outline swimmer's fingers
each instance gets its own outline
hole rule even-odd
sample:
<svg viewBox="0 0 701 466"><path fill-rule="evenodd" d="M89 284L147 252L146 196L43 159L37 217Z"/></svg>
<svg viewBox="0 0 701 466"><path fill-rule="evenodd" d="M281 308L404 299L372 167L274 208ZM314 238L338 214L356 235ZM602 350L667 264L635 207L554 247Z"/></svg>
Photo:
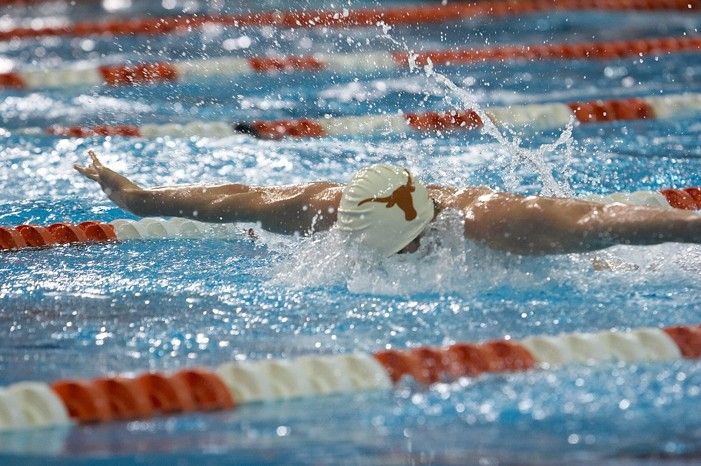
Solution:
<svg viewBox="0 0 701 466"><path fill-rule="evenodd" d="M101 162L94 151L92 150L88 150L88 154L91 160L94 167L98 169L103 168L103 166Z"/></svg>
<svg viewBox="0 0 701 466"><path fill-rule="evenodd" d="M82 166L74 163L74 168L80 173L84 176L99 183L101 180L100 174L105 168L93 150L88 150L87 153L91 160L91 164L87 166Z"/></svg>
<svg viewBox="0 0 701 466"><path fill-rule="evenodd" d="M99 174L95 168L91 166L87 167L81 166L77 164L73 164L74 169L84 176L94 181L99 182L100 178Z"/></svg>

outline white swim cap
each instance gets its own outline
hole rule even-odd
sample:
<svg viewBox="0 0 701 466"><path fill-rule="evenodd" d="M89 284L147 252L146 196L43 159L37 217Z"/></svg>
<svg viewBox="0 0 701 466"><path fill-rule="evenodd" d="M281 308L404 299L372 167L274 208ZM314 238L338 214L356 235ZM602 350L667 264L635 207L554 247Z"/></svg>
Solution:
<svg viewBox="0 0 701 466"><path fill-rule="evenodd" d="M395 166L378 164L363 168L355 174L343 192L338 213L338 223L339 229L357 234L361 244L376 250L387 257L401 250L419 235L434 216L434 205L425 186L414 179L407 169Z"/></svg>

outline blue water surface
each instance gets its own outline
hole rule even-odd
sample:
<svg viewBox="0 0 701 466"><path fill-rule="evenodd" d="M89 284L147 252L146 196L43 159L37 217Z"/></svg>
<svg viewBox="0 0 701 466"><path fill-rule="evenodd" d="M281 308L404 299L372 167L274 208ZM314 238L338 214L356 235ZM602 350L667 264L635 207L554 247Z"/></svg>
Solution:
<svg viewBox="0 0 701 466"><path fill-rule="evenodd" d="M528 258L510 257L451 236L449 217L441 225L447 238L412 255L368 265L356 262L331 235L289 239L257 230L258 239L140 241L25 250L0 255L0 386L16 382L217 365L230 360L366 351L498 338L701 322L701 247L673 243L651 247L616 247L599 254ZM486 376L423 388L406 379L393 391L250 405L227 412L0 435L0 464L188 463L213 464L677 464L698 460L701 449L701 364L690 360L661 364L572 366L556 370ZM156 123L201 120L232 121L444 110L460 104L457 97L425 73L400 70L369 75L300 74L208 79L201 82L124 88L94 88L0 92L0 225L135 218L109 202L94 183L73 172L72 163L85 163L88 148L100 153L104 163L146 186L219 183L284 184L326 179L344 183L359 167L378 162L409 165L425 182L485 186L532 195L543 192L543 180L532 167L513 158L509 149L482 133L383 135L311 140L260 141L244 134L226 138L72 139L22 135L17 129L55 124ZM20 67L168 60L228 55L403 51L377 28L297 30L212 28L161 37L27 39L0 44L1 59ZM701 185L701 117L575 126L571 145L541 155L559 183L578 195ZM695 53L601 61L550 61L491 63L435 68L465 89L483 106L701 92L701 59ZM558 12L391 29L392 38L414 50L526 43L550 43L698 34L699 13ZM19 23L38 15L55 21L193 12L234 13L250 9L330 7L322 2L164 2L139 2L107 13L98 5L8 8L4 18ZM529 128L519 133L522 145L534 149L557 138L559 130L539 133ZM596 255L636 265L636 271L595 271L591 263ZM223 45L243 36L251 40L246 50L228 50ZM371 2L351 2L348 7L374 6Z"/></svg>

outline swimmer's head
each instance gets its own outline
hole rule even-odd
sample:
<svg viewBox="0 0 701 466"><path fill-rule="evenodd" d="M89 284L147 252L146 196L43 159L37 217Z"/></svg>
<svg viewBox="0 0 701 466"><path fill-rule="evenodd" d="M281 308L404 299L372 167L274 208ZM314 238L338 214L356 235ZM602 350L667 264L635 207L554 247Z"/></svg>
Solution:
<svg viewBox="0 0 701 466"><path fill-rule="evenodd" d="M350 182L344 189L338 212L338 226L341 230L349 232L358 238L362 246L372 249L387 257L404 249L420 235L434 216L434 204L425 186L413 177L407 169L395 166L378 164L363 168L355 174Z"/></svg>

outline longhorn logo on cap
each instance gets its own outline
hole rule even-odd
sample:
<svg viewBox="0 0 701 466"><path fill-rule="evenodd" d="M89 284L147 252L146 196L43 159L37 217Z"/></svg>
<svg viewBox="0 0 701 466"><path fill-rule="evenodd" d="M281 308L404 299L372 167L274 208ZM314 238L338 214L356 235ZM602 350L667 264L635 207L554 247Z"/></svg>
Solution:
<svg viewBox="0 0 701 466"><path fill-rule="evenodd" d="M411 193L415 191L415 187L412 180L411 174L405 168L408 178L407 183L397 188L388 196L380 198L376 197L365 199L359 202L358 206L362 205L369 202L385 203L387 208L390 208L396 205L404 212L406 222L407 221L412 221L417 217L417 213L413 204L413 199Z"/></svg>

